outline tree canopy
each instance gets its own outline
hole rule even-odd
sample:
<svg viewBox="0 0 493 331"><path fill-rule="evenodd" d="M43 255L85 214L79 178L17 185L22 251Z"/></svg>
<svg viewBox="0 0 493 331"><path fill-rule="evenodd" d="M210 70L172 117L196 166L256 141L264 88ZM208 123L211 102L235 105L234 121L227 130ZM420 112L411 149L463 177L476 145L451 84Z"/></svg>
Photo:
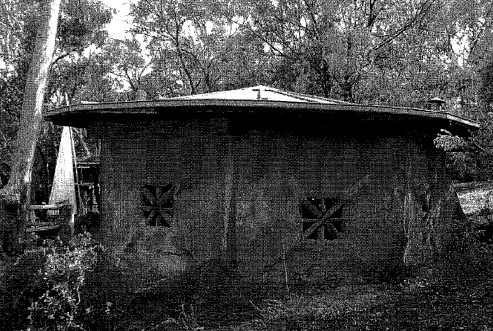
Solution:
<svg viewBox="0 0 493 331"><path fill-rule="evenodd" d="M93 54L103 45L108 37L104 27L111 19L112 11L96 0L64 0L61 5L61 11L59 16L55 52L51 66L47 90L45 94L45 107L52 107L76 100L76 96L80 95L97 83L102 86L108 69L102 70L96 66ZM36 34L42 22L41 1L9 0L0 4L0 11L6 15L0 15L0 24L3 38L0 39L0 115L0 187L6 184L11 169L14 140L19 127L19 122L29 67L32 59ZM37 156L41 161L39 170L47 174L42 176L47 182L54 169L59 133L48 123L42 123L36 151ZM112 82L108 89L114 94Z"/></svg>

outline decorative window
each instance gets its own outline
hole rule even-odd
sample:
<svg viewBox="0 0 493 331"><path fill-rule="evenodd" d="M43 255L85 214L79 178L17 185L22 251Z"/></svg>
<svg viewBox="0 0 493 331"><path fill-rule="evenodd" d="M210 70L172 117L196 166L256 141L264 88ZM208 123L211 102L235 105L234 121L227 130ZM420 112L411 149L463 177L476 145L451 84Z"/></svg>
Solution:
<svg viewBox="0 0 493 331"><path fill-rule="evenodd" d="M308 197L308 198L300 202L300 212L302 219L302 225L303 237L306 239L311 239L315 240L320 239L333 240L339 237L339 233L344 232L345 223L341 216L344 204L343 200L336 198L324 198Z"/></svg>
<svg viewBox="0 0 493 331"><path fill-rule="evenodd" d="M171 184L168 184L163 186L147 185L141 188L142 210L148 226L156 226L171 227L171 223L173 216L173 206L175 199L177 188Z"/></svg>

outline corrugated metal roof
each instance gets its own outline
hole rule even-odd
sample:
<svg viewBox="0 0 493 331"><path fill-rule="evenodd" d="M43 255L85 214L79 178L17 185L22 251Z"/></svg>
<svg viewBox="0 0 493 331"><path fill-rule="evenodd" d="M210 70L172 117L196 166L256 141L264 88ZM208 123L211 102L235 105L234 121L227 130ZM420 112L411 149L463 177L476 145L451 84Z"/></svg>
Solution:
<svg viewBox="0 0 493 331"><path fill-rule="evenodd" d="M314 96L281 90L275 88L259 85L258 86L233 90L208 93L162 99L160 100L209 100L213 99L222 100L242 100L247 101L262 100L266 101L289 102L310 103L333 104L331 105L342 104L351 104L346 102L338 100Z"/></svg>
<svg viewBox="0 0 493 331"><path fill-rule="evenodd" d="M234 116L247 113L261 115L277 114L275 116L308 115L326 116L328 119L334 117L347 117L347 121L359 118L365 118L376 121L383 119L390 121L396 120L403 121L422 120L448 130L456 134L468 135L472 131L476 130L481 126L471 120L442 111L435 111L423 109L413 108L355 104L337 100L284 91L266 86L259 85L254 87L225 91L163 99L154 101L142 101L95 103L85 103L59 108L45 114L45 118L52 121L56 124L80 127L85 127L95 122L122 120L140 120L145 117L159 116L162 118L179 116L188 118L205 113L216 116Z"/></svg>

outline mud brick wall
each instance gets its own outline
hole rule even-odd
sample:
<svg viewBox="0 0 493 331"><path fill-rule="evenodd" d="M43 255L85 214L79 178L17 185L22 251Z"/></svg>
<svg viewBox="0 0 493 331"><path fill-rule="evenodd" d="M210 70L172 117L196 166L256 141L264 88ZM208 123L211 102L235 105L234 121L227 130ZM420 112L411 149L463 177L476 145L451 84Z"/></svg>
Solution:
<svg viewBox="0 0 493 331"><path fill-rule="evenodd" d="M440 153L432 149L431 140L426 142L406 133L401 134L374 132L355 133L351 130L329 130L323 127L312 131L292 130L297 123L270 126L253 124L239 129L239 123L225 118L125 123L108 123L92 129L102 138L101 168L102 205L104 242L137 279L153 273L157 277L180 274L192 266L219 260L234 266L239 276L246 281L257 283L293 283L306 282L325 283L360 277L365 268L373 266L392 268L397 265L415 265L430 263L445 250L452 237L447 226L454 217L456 198L450 187ZM321 221L322 215L333 207L338 207L333 216ZM142 189L147 186L150 190L147 194L160 196L143 198Z"/></svg>

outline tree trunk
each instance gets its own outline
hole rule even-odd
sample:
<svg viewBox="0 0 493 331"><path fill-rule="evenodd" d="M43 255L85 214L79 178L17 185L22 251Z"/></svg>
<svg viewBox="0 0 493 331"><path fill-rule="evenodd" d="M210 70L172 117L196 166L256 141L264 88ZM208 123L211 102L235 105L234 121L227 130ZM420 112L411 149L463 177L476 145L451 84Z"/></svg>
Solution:
<svg viewBox="0 0 493 331"><path fill-rule="evenodd" d="M27 78L24 95L19 128L14 149L12 169L9 181L5 187L0 191L0 216L2 237L3 241L2 248L8 252L18 251L21 245L28 215L27 211L30 195L30 188L32 168L39 129L42 118L42 109L49 70L53 55L61 0L42 0L42 13L33 56Z"/></svg>

